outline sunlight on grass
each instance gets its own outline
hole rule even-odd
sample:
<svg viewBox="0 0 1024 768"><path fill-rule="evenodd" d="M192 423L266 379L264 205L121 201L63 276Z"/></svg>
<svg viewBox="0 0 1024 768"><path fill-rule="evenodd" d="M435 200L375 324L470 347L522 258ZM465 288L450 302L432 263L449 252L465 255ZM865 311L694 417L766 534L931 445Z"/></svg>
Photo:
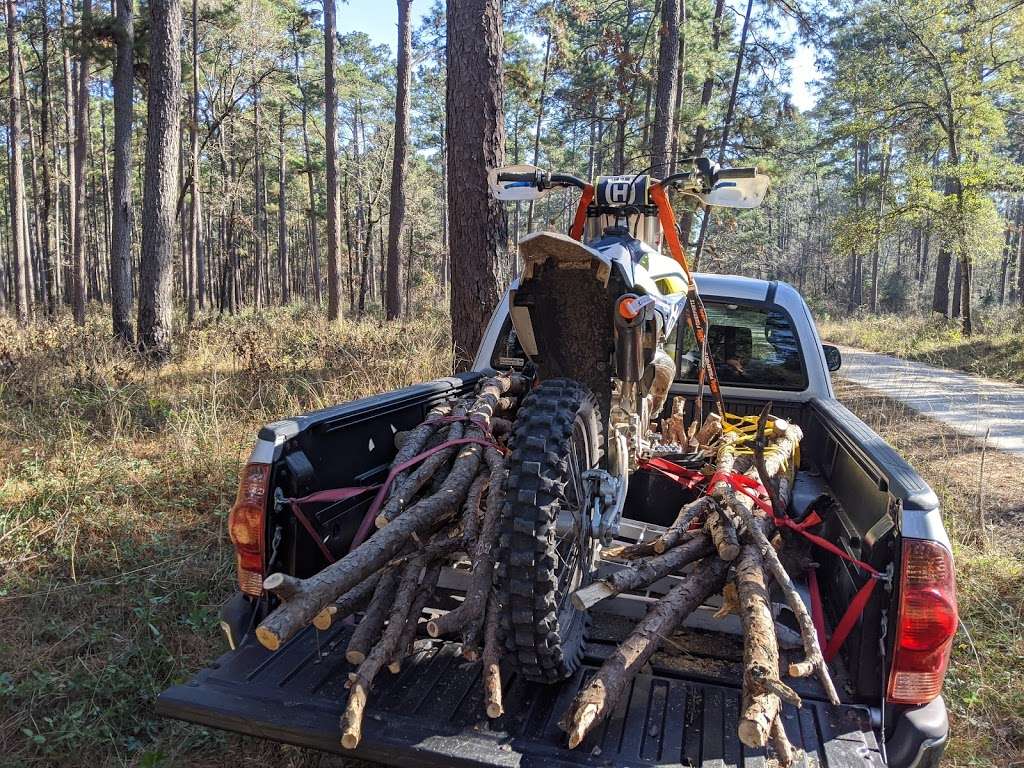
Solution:
<svg viewBox="0 0 1024 768"><path fill-rule="evenodd" d="M408 325L348 321L331 328L320 313L304 309L283 309L209 322L175 339L177 352L171 364L159 370L148 368L108 339L107 319L96 315L83 330L67 322L21 329L0 320L0 525L0 695L5 714L0 725L0 764L109 766L132 765L303 765L312 753L160 720L151 711L155 696L226 650L217 623L220 604L235 591L233 561L224 528L240 468L262 423L448 374L452 368L446 317L432 316Z"/></svg>

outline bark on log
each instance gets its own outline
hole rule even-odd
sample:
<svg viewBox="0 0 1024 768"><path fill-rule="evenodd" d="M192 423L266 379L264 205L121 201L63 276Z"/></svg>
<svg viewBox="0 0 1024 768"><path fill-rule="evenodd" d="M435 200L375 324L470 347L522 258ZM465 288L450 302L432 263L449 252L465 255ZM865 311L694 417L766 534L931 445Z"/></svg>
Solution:
<svg viewBox="0 0 1024 768"><path fill-rule="evenodd" d="M414 646L421 616L434 594L441 571L441 562L425 556L423 561L430 562L421 580L418 591L410 608L402 634L397 645L397 649L388 664L389 671L396 675L400 670L402 661L411 654Z"/></svg>
<svg viewBox="0 0 1024 768"><path fill-rule="evenodd" d="M398 586L399 575L395 569L389 569L380 580L362 620L357 624L346 648L345 657L350 664L357 665L362 663L375 643L379 640L387 618L394 606L394 599Z"/></svg>
<svg viewBox="0 0 1024 768"><path fill-rule="evenodd" d="M671 415L666 419L662 421L661 430L662 441L669 444L673 443L682 446L687 443L686 424L685 417L686 401L685 397L677 396L673 398Z"/></svg>
<svg viewBox="0 0 1024 768"><path fill-rule="evenodd" d="M717 509L709 514L707 518L706 527L711 536L719 556L724 560L731 562L739 556L740 548L736 530L731 517L724 509Z"/></svg>
<svg viewBox="0 0 1024 768"><path fill-rule="evenodd" d="M503 696L500 669L500 647L497 634L498 624L497 601L492 592L488 602L485 624L483 656L482 660L485 695L485 705L487 716L492 719L498 718L504 713L503 704Z"/></svg>
<svg viewBox="0 0 1024 768"><path fill-rule="evenodd" d="M793 764L795 757L794 750L785 732L781 713L776 716L772 725L770 737L780 765L785 768Z"/></svg>
<svg viewBox="0 0 1024 768"><path fill-rule="evenodd" d="M418 559L403 567L399 585L384 633L366 658L350 676L350 689L346 710L341 719L341 745L347 749L355 749L361 739L361 729L368 693L377 674L394 654L401 639L423 568L423 563Z"/></svg>
<svg viewBox="0 0 1024 768"><path fill-rule="evenodd" d="M681 508L675 520L663 534L652 542L653 550L659 554L663 553L677 545L686 533L692 521L702 514L709 512L714 507L714 502L709 496L703 496Z"/></svg>
<svg viewBox="0 0 1024 768"><path fill-rule="evenodd" d="M580 744L588 733L607 716L619 701L627 685L654 653L662 638L670 634L683 618L701 605L707 597L722 588L729 565L715 556L707 558L683 581L677 585L661 600L654 604L632 633L604 663L592 680L577 697L563 721L569 736L569 747L574 748Z"/></svg>
<svg viewBox="0 0 1024 768"><path fill-rule="evenodd" d="M402 513L419 492L432 480L439 476L441 471L451 460L458 450L458 446L452 446L429 456L417 467L401 474L393 483L392 490L374 521L376 528L382 529ZM456 421L449 425L444 433L442 441L461 439L464 435L465 423ZM463 416L467 413L464 408L456 406L452 415ZM432 431L428 438L435 434L440 434Z"/></svg>
<svg viewBox="0 0 1024 768"><path fill-rule="evenodd" d="M638 560L612 574L606 579L598 580L574 592L571 598L577 608L584 610L607 598L617 595L625 591L641 589L695 561L714 553L715 549L710 536L701 534L687 542L662 554Z"/></svg>
<svg viewBox="0 0 1024 768"><path fill-rule="evenodd" d="M780 700L776 694L765 689L761 682L769 677L778 678L779 656L769 594L765 581L763 556L755 545L746 544L737 562L734 580L737 593L744 638L744 665L743 694L738 733L741 742L750 747L760 747L767 744L772 725L780 710Z"/></svg>
<svg viewBox="0 0 1024 768"><path fill-rule="evenodd" d="M372 597L377 584L383 573L378 572L355 587L331 604L327 606L314 617L313 623L316 628L321 631L327 630L335 620L342 619L366 608Z"/></svg>
<svg viewBox="0 0 1024 768"><path fill-rule="evenodd" d="M490 470L489 481L489 490L484 518L473 556L473 570L464 601L460 606L428 623L428 634L435 638L463 628L463 645L474 649L479 643L479 629L483 623L487 598L493 581L494 557L496 548L501 506L504 498L503 487L505 468L504 458L496 449L488 448L485 457Z"/></svg>
<svg viewBox="0 0 1024 768"><path fill-rule="evenodd" d="M706 418L704 423L697 431L695 438L699 446L709 446L722 435L723 431L722 419L717 413L710 413Z"/></svg>
<svg viewBox="0 0 1024 768"><path fill-rule="evenodd" d="M357 585L387 563L410 541L436 527L458 510L480 464L481 445L471 444L463 447L440 492L418 502L391 524L376 533L355 550L310 578L303 580L300 592L269 615L256 630L257 638L264 647L274 650L312 620L328 603ZM480 435L479 430L469 430Z"/></svg>

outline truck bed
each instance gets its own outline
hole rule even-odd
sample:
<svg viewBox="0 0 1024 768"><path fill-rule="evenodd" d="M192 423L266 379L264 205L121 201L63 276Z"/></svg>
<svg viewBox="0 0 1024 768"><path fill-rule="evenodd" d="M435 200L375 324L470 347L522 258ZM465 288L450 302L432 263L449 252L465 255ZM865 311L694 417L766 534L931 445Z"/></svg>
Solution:
<svg viewBox="0 0 1024 768"><path fill-rule="evenodd" d="M718 597L694 613L633 682L617 711L577 749L569 751L557 722L589 675L611 654L646 609L646 602L671 587L676 577L668 577L640 593L626 594L596 605L583 668L572 679L554 687L527 682L506 671L504 682L506 715L492 722L484 716L480 663L463 660L458 643L421 640L418 651L396 676L383 671L373 689L358 750L341 749L338 726L347 696L345 681L352 668L343 657L353 624L343 622L322 633L309 626L275 654L263 649L250 634L237 650L229 652L185 684L173 687L159 697L156 710L162 715L288 743L403 766L668 766L767 766L777 764L768 751L745 748L736 737L742 672L742 643L736 618L712 619ZM807 753L798 766L883 766L868 708L851 704L829 706L815 680L790 680L805 702L800 710L786 706L785 725L792 744ZM658 534L661 527L624 520L625 542ZM445 594L458 593L465 574L453 568L442 581ZM785 626L784 608L777 607L777 621ZM617 568L614 562L602 562L599 571ZM845 680L837 675L840 691Z"/></svg>

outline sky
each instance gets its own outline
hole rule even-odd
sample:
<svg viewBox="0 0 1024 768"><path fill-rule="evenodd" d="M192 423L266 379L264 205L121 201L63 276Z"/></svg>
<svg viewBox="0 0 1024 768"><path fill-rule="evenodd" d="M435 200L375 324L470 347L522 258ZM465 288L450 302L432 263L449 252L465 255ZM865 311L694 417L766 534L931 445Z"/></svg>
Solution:
<svg viewBox="0 0 1024 768"><path fill-rule="evenodd" d="M397 33L397 5L389 0L349 0L338 7L338 32L363 31L376 43L387 44L394 50ZM815 106L815 94L811 82L820 76L815 64L815 50L809 46L798 44L791 65L792 72L791 87L793 103L804 112ZM431 8L432 0L412 0L412 16L414 23Z"/></svg>

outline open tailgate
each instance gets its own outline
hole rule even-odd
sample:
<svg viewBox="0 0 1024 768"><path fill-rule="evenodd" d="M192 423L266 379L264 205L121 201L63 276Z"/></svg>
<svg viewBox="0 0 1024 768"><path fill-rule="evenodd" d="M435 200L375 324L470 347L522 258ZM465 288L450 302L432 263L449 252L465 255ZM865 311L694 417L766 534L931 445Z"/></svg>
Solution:
<svg viewBox="0 0 1024 768"><path fill-rule="evenodd" d="M347 693L344 685L351 668L343 658L351 627L340 624L323 633L308 627L276 653L267 652L251 636L235 651L227 653L188 682L168 689L157 699L156 708L161 715L249 735L401 766L716 766L773 766L778 764L767 751L746 749L736 736L741 691L705 680L687 679L657 665L638 677L616 712L577 749L569 751L557 722L586 678L615 647L610 643L592 642L588 647L586 665L574 678L556 687L529 683L509 674L504 682L506 715L490 723L483 714L480 664L464 661L456 643L433 641L404 664L400 674L381 673L373 689L358 750L348 751L340 747L339 724ZM807 753L797 765L828 767L883 766L867 708L850 705L836 707L806 698L800 711L787 706L785 724L791 743Z"/></svg>

